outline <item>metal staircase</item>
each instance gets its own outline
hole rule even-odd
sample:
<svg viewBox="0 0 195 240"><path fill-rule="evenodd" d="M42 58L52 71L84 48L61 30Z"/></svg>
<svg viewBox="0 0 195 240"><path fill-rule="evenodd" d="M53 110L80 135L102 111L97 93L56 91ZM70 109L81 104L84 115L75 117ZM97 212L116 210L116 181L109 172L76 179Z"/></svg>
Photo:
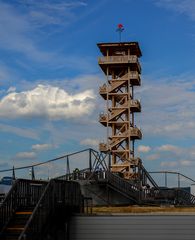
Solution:
<svg viewBox="0 0 195 240"><path fill-rule="evenodd" d="M185 205L189 206L191 205L195 205L195 196L188 192L184 190L180 189L175 189L176 196L175 201L176 201L175 204L181 205Z"/></svg>
<svg viewBox="0 0 195 240"><path fill-rule="evenodd" d="M108 183L109 186L131 200L131 201L135 203L139 203L141 199L140 198L140 193L138 187L134 184L133 184L129 181L122 178L113 173L107 171L106 176Z"/></svg>
<svg viewBox="0 0 195 240"><path fill-rule="evenodd" d="M35 181L20 179L15 181L15 182L11 189L2 203L0 207L0 239L18 239L18 238L24 227L26 221L30 216L34 207L35 207L42 193L45 188L47 183L42 181Z"/></svg>
<svg viewBox="0 0 195 240"><path fill-rule="evenodd" d="M12 240L18 239L22 231L24 230L26 223L31 216L33 211L33 207L25 208L24 207L22 208L17 210L11 219L3 232L3 237L0 237L0 239L14 239Z"/></svg>
<svg viewBox="0 0 195 240"><path fill-rule="evenodd" d="M16 181L0 207L0 239L21 240L42 240L48 238L53 239L55 233L60 227L66 223L72 212L83 212L84 208L83 203L84 203L79 184L75 182L53 179L48 182L38 181L33 181L20 179Z"/></svg>

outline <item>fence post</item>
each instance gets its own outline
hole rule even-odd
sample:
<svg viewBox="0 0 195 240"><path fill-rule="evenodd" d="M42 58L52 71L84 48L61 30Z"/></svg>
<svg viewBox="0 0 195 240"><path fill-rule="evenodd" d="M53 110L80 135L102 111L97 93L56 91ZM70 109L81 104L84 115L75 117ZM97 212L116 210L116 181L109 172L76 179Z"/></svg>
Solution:
<svg viewBox="0 0 195 240"><path fill-rule="evenodd" d="M12 180L15 180L16 179L15 174L15 169L13 165L12 176Z"/></svg>
<svg viewBox="0 0 195 240"><path fill-rule="evenodd" d="M180 188L180 173L178 173L178 188Z"/></svg>
<svg viewBox="0 0 195 240"><path fill-rule="evenodd" d="M31 179L34 180L35 180L35 178L34 167L32 165L31 175Z"/></svg>
<svg viewBox="0 0 195 240"><path fill-rule="evenodd" d="M165 172L165 187L167 187L167 172Z"/></svg>
<svg viewBox="0 0 195 240"><path fill-rule="evenodd" d="M70 180L69 177L70 179L70 168L69 161L69 157L67 154L66 163L66 176L67 174L66 180ZM68 176L68 179L67 178Z"/></svg>
<svg viewBox="0 0 195 240"><path fill-rule="evenodd" d="M92 149L89 149L89 169L91 173L92 169L92 153L91 155Z"/></svg>

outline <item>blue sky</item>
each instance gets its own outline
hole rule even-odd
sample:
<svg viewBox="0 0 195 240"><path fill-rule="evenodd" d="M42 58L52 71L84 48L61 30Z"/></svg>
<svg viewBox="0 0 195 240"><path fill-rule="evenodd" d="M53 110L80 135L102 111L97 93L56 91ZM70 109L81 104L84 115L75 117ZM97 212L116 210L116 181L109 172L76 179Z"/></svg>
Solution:
<svg viewBox="0 0 195 240"><path fill-rule="evenodd" d="M90 147L97 149L98 142L105 140L106 131L98 122L99 113L105 109L104 102L98 94L98 87L104 83L105 79L97 63L97 59L100 53L96 45L99 42L114 42L119 40L116 31L117 24L122 23L125 29L122 35L122 41L138 41L142 50L143 55L140 60L142 65L142 86L136 89L136 96L142 101L142 113L136 115L136 122L143 132L143 140L136 143L137 153L142 159L146 168L151 171L158 170L172 170L181 172L195 179L195 67L195 0L102 0L96 1L82 0L78 1L46 0L41 1L29 0L0 0L0 137L0 169L34 163L82 149Z"/></svg>

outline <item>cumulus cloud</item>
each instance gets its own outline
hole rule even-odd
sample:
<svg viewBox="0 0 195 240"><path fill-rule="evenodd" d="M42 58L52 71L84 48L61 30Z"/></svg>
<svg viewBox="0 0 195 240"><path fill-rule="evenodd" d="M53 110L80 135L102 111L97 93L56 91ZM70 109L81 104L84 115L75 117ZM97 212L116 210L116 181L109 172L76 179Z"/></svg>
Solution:
<svg viewBox="0 0 195 240"><path fill-rule="evenodd" d="M99 140L95 139L86 138L88 139L84 139L79 143L82 145L90 146L94 147L98 147L99 143Z"/></svg>
<svg viewBox="0 0 195 240"><path fill-rule="evenodd" d="M31 160L36 158L36 153L34 152L20 152L16 154L15 158L19 160L22 159Z"/></svg>
<svg viewBox="0 0 195 240"><path fill-rule="evenodd" d="M138 146L138 152L141 152L139 153L143 152L141 153L147 153L152 149L148 146L147 146L142 145Z"/></svg>
<svg viewBox="0 0 195 240"><path fill-rule="evenodd" d="M43 151L51 149L54 147L52 144L34 144L36 145L32 145L32 150L39 151Z"/></svg>
<svg viewBox="0 0 195 240"><path fill-rule="evenodd" d="M20 93L13 92L7 95L1 99L0 104L0 116L3 117L10 118L33 117L46 117L52 120L56 120L74 118L81 117L85 115L89 115L93 111L94 107L94 95L92 90L86 90L76 94L72 95L68 93L64 90L58 87L54 87L49 85L39 85L31 91L18 92Z"/></svg>

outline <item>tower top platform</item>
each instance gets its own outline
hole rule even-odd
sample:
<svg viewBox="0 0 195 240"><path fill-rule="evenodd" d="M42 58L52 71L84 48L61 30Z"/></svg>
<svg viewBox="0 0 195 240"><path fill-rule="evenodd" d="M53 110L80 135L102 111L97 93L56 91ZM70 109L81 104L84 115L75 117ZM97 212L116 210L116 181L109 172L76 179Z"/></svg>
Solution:
<svg viewBox="0 0 195 240"><path fill-rule="evenodd" d="M138 42L113 42L111 43L98 43L97 45L99 48L102 54L105 56L107 55L107 50L109 51L109 55L117 55L117 51L118 53L122 52L126 52L128 48L130 50L130 54L133 55L138 55L136 56L141 57L142 55Z"/></svg>

